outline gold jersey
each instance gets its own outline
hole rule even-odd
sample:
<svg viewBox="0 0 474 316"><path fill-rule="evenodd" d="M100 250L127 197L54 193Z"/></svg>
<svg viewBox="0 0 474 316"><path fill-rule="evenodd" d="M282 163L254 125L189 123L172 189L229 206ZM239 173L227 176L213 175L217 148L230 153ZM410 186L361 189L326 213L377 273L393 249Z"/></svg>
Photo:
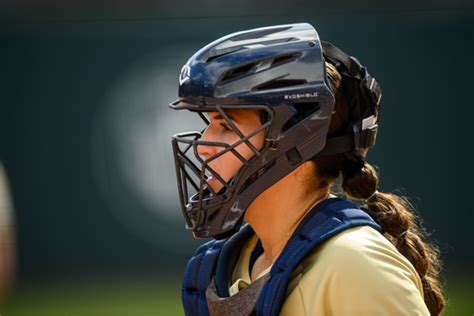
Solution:
<svg viewBox="0 0 474 316"><path fill-rule="evenodd" d="M365 226L348 229L333 237L311 252L293 272L287 291L287 296L282 306L280 316L328 315L430 315L424 302L421 279L413 266L386 238L373 228ZM254 235L244 246L233 272L232 283L228 291L233 295L251 283L249 268L251 254L259 239ZM270 271L270 267L258 275L261 277Z"/></svg>

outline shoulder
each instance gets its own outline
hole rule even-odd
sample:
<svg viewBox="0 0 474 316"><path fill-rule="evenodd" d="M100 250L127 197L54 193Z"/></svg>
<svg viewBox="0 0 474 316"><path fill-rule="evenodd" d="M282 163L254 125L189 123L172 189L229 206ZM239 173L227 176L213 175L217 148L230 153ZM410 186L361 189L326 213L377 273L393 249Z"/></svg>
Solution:
<svg viewBox="0 0 474 316"><path fill-rule="evenodd" d="M372 228L367 226L361 226L348 229L335 236L327 241L319 247L313 250L311 254L304 260L303 264L306 268L310 268L318 266L325 269L329 268L333 271L341 272L355 270L362 271L366 271L379 265L383 262L395 267L401 267L416 275L416 271L408 260L398 252L394 245L379 232Z"/></svg>
<svg viewBox="0 0 474 316"><path fill-rule="evenodd" d="M362 226L349 229L335 236L313 251L299 266L294 275L295 281L290 291L288 300L295 299L294 294L309 314L316 312L327 314L349 314L358 312L364 314L402 314L414 310L421 310L420 314L426 314L427 310L423 300L421 280L411 263L379 232L367 226Z"/></svg>

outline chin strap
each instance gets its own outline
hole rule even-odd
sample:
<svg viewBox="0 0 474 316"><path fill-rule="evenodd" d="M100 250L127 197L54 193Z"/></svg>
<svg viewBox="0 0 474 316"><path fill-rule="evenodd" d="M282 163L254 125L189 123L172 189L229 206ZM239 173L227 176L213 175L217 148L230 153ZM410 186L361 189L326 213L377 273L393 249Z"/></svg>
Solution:
<svg viewBox="0 0 474 316"><path fill-rule="evenodd" d="M377 127L360 131L353 134L350 134L329 138L326 140L326 144L323 150L315 156L318 157L325 156L343 153L349 153L358 151L360 149L372 147L375 143L377 132Z"/></svg>

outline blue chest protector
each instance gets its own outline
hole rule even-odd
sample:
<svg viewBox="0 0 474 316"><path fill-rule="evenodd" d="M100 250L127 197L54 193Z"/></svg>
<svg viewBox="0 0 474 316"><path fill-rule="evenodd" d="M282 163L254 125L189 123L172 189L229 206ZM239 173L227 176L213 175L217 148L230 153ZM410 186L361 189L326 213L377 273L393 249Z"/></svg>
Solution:
<svg viewBox="0 0 474 316"><path fill-rule="evenodd" d="M287 288L292 272L305 257L319 245L333 236L349 228L366 225L382 232L382 228L365 212L349 201L339 198L334 198L323 201L311 210L299 226L270 270L270 277L260 293L256 307L256 315L278 315L286 296ZM217 291L220 297L229 297L228 289L230 285L232 272L241 249L246 240L253 234L252 229L246 224L238 233L226 240L213 240L201 246L190 260L188 264L183 283L183 304L186 315L197 315L202 316L209 315L206 297L206 290L214 277Z"/></svg>

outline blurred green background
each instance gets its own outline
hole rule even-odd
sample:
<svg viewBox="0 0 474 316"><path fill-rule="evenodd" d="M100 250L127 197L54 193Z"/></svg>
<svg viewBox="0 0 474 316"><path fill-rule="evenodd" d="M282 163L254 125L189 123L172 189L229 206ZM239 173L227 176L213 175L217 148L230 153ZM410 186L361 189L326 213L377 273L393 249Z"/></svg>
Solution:
<svg viewBox="0 0 474 316"><path fill-rule="evenodd" d="M445 315L472 315L474 311L474 261L472 225L474 218L470 201L471 177L473 97L472 93L474 14L473 5L466 1L405 1L394 3L335 1L329 3L298 1L292 3L236 1L226 5L216 1L180 1L171 4L156 2L86 4L82 6L49 1L22 4L6 1L1 8L1 74L2 100L0 104L1 156L6 178L0 186L8 194L10 203L0 204L11 216L0 227L8 227L12 251L0 255L14 257L14 281L0 303L0 315L180 315L180 281L188 258L198 244L185 230L178 206L170 144L171 134L193 127L197 118L169 112L166 105L176 97L179 71L191 54L210 41L231 32L267 25L301 22L313 23L322 39L332 42L358 58L378 80L383 88L381 129L376 147L370 152L369 161L380 168L383 191L395 191L407 195L417 207L427 230L440 248L445 265L443 277L449 302Z"/></svg>

